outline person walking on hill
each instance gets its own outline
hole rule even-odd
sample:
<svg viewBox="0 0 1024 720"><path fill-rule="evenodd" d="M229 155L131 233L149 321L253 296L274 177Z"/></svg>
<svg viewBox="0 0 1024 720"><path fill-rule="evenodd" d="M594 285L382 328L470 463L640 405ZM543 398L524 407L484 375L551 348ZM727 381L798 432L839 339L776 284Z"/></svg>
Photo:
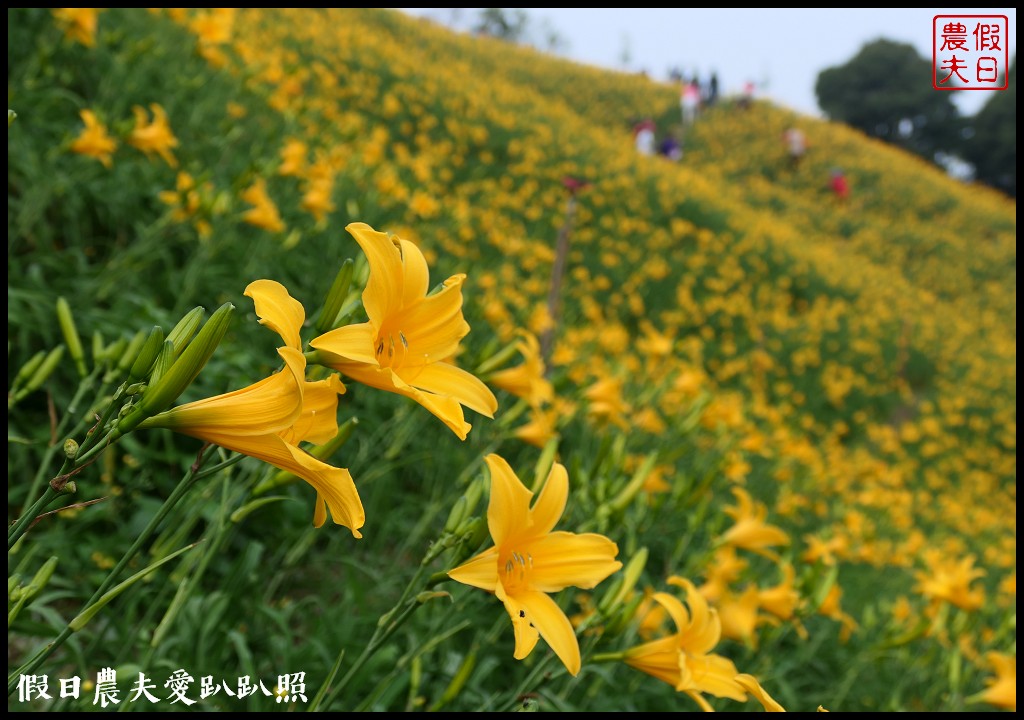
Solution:
<svg viewBox="0 0 1024 720"><path fill-rule="evenodd" d="M796 127L791 127L784 131L783 136L784 141L787 151L791 170L797 170L804 155L807 149L807 142L806 137L802 130Z"/></svg>
<svg viewBox="0 0 1024 720"><path fill-rule="evenodd" d="M699 86L696 82L692 81L683 83L681 98L682 117L684 127L690 127L696 120L701 100L700 90Z"/></svg>
<svg viewBox="0 0 1024 720"><path fill-rule="evenodd" d="M840 204L845 204L850 194L850 187L844 172L839 168L832 168L830 177L829 186L835 195Z"/></svg>

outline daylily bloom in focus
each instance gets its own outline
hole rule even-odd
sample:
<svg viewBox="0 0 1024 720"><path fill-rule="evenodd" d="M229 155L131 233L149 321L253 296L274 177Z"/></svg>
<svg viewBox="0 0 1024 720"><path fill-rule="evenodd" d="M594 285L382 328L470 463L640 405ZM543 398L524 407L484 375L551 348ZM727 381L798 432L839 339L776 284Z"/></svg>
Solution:
<svg viewBox="0 0 1024 720"><path fill-rule="evenodd" d="M735 524L721 537L722 542L740 548L750 550L774 559L776 556L766 548L789 544L790 540L785 531L778 527L766 523L767 509L764 504L753 500L747 491L739 487L733 487L732 491L737 499L738 505L726 507L724 511L735 520Z"/></svg>
<svg viewBox="0 0 1024 720"><path fill-rule="evenodd" d="M337 328L313 340L310 345L320 351L321 361L358 382L412 398L440 419L463 441L472 426L464 420L462 404L490 418L498 407L492 392L475 376L447 361L456 352L460 341L470 330L463 317L461 286L466 275L458 274L445 280L441 291L428 295L429 279L426 261L421 251L412 243L374 230L364 223L353 223L346 228L361 246L369 261L370 275L362 297L369 322Z"/></svg>
<svg viewBox="0 0 1024 720"><path fill-rule="evenodd" d="M112 167L112 153L116 150L117 144L116 140L108 134L106 126L98 120L96 116L91 110L86 109L79 112L81 119L85 123L85 127L76 139L72 142L70 149L76 153L89 156L99 160L107 168Z"/></svg>
<svg viewBox="0 0 1024 720"><path fill-rule="evenodd" d="M514 658L522 660L528 655L542 636L572 675L577 675L581 666L579 646L569 619L547 594L572 586L589 590L622 567L621 562L615 560L618 550L616 544L602 535L551 532L563 513L568 495L568 479L565 467L555 462L535 503L529 506L533 495L521 482L506 461L495 453L485 457L491 476L491 491L487 514L488 525L494 545L447 574L456 581L492 592L503 602L513 624L515 639Z"/></svg>
<svg viewBox="0 0 1024 720"><path fill-rule="evenodd" d="M767 712L786 712L784 708L765 691L754 676L747 674L741 674L736 676L736 681L748 692L758 700Z"/></svg>
<svg viewBox="0 0 1024 720"><path fill-rule="evenodd" d="M337 433L337 396L346 390L336 375L317 382L306 382L305 376L306 361L301 351L299 331L304 320L303 306L292 298L283 286L270 280L257 280L246 288L245 294L253 299L261 323L279 334L287 345L277 350L285 364L284 369L248 387L174 408L144 421L141 428L167 428L261 460L301 477L317 490L313 524L319 528L326 520L328 507L335 523L348 527L355 537L362 537L358 530L364 523L364 511L349 470L330 466L299 448L298 442L324 443Z"/></svg>
<svg viewBox="0 0 1024 720"><path fill-rule="evenodd" d="M971 699L988 703L992 705L1016 712L1016 656L997 652L988 652L986 658L995 671L997 677L986 679L987 689L975 695Z"/></svg>
<svg viewBox="0 0 1024 720"><path fill-rule="evenodd" d="M688 608L676 597L667 593L656 593L653 597L672 617L677 630L675 634L634 647L626 651L624 659L625 663L671 685L678 691L686 693L698 703L704 711L713 711L702 692L739 701L746 701L746 693L735 678L739 673L731 660L710 652L721 638L721 624L716 612L689 581L680 579L678 583L686 589Z"/></svg>
<svg viewBox="0 0 1024 720"><path fill-rule="evenodd" d="M128 141L133 146L149 155L155 152L161 156L170 167L177 167L177 161L170 149L178 146L178 142L169 125L166 113L159 104L154 103L150 105L154 118L150 121L145 109L137 105L133 107L136 123Z"/></svg>
<svg viewBox="0 0 1024 720"><path fill-rule="evenodd" d="M280 216L278 209L268 194L266 188L266 181L262 178L257 178L253 184L242 193L242 200L254 206L243 214L242 219L247 223L262 228L271 232L280 232L284 230L285 226Z"/></svg>
<svg viewBox="0 0 1024 720"><path fill-rule="evenodd" d="M52 12L55 19L63 28L67 39L79 42L87 47L95 47L95 38L98 22L98 14L103 9L97 8L55 8Z"/></svg>

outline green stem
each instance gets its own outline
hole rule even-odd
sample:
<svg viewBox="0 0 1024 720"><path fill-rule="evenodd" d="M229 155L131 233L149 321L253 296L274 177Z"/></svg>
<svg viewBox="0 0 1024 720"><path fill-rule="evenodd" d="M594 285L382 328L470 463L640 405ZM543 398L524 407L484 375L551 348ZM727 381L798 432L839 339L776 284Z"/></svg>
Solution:
<svg viewBox="0 0 1024 720"><path fill-rule="evenodd" d="M31 524L45 508L62 494L47 486L46 490L40 497L19 519L9 532L9 552L28 529Z"/></svg>
<svg viewBox="0 0 1024 720"><path fill-rule="evenodd" d="M92 605L112 587L120 572L124 569L167 516L170 511L192 486L197 479L198 469L209 446L204 446L196 460L171 494L165 501L158 512L150 521L92 596L82 607L83 611ZM8 681L8 697L16 690L18 677L22 674L29 674L38 668L42 662L61 646L74 632L69 624L54 640L39 651L27 662L10 675Z"/></svg>
<svg viewBox="0 0 1024 720"><path fill-rule="evenodd" d="M67 424L78 413L78 405L86 393L92 386L99 372L98 366L92 374L83 379L79 384L75 394L70 402L53 435L56 439L55 443L46 449L41 463L30 485L26 497L30 498L35 496L38 491L40 485L43 481L45 472L56 452L62 449L64 434ZM75 432L70 434L77 434L78 428L76 424ZM104 385L101 389L101 394L105 387ZM82 424L81 420L78 424Z"/></svg>

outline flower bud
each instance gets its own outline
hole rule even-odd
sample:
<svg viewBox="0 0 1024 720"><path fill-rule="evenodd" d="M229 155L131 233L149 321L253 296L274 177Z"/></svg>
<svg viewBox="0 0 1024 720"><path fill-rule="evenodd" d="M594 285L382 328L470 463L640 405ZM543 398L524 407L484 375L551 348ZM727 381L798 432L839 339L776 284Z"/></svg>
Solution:
<svg viewBox="0 0 1024 720"><path fill-rule="evenodd" d="M12 383L10 391L14 395L35 373L46 357L47 354L45 350L40 350L27 361L21 368L16 375Z"/></svg>
<svg viewBox="0 0 1024 720"><path fill-rule="evenodd" d="M154 326L148 336L144 340L142 346L137 350L135 355L130 362L129 375L129 382L136 383L146 378L160 354L164 343L163 329L159 326ZM124 364L124 359L130 357L130 352L125 352L119 367Z"/></svg>
<svg viewBox="0 0 1024 720"><path fill-rule="evenodd" d="M154 415L168 408L195 379L222 340L227 330L234 307L231 303L224 303L210 318L169 369L158 378L152 379L149 386L138 403L129 414L120 420L117 426L117 434L120 435L133 429L146 418Z"/></svg>
<svg viewBox="0 0 1024 720"><path fill-rule="evenodd" d="M23 389L23 393L27 394L39 388L46 381L56 368L62 358L64 350L64 346L60 345L49 352L43 361L38 367L33 375L28 381Z"/></svg>
<svg viewBox="0 0 1024 720"><path fill-rule="evenodd" d="M117 370L121 373L128 372L139 355L145 344L148 337L144 330L139 330L131 339L119 354L110 358L112 364L116 363Z"/></svg>
<svg viewBox="0 0 1024 720"><path fill-rule="evenodd" d="M84 378L87 374L84 354L80 338L72 316L70 306L65 298L59 297L57 301L56 311L61 330L70 354L80 376Z"/></svg>
<svg viewBox="0 0 1024 720"><path fill-rule="evenodd" d="M332 329L345 300L349 294L353 272L354 264L352 259L348 257L342 264L333 282L322 307L316 323L316 330L318 334L323 334Z"/></svg>
<svg viewBox="0 0 1024 720"><path fill-rule="evenodd" d="M188 342L196 332L202 323L205 313L205 309L201 306L197 306L183 317L167 335L166 339L171 342L174 348L174 358L179 356Z"/></svg>
<svg viewBox="0 0 1024 720"><path fill-rule="evenodd" d="M79 444L72 438L67 438L63 444L63 451L66 457L70 459L74 459L79 451Z"/></svg>
<svg viewBox="0 0 1024 720"><path fill-rule="evenodd" d="M611 587L598 606L598 611L604 616L608 616L629 600L642 573L646 564L648 556L648 551L645 547L639 549L630 559L620 577L620 581Z"/></svg>

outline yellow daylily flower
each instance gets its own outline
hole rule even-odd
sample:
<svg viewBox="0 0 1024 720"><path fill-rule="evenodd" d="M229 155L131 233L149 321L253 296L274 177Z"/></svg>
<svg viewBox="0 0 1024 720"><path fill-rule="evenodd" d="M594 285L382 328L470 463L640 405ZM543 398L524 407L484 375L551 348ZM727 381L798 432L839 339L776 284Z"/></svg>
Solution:
<svg viewBox="0 0 1024 720"><path fill-rule="evenodd" d="M606 377L595 382L584 391L583 395L589 402L588 415L600 423L611 423L625 431L631 428L625 418L627 414L631 412L631 408L622 397L623 391L623 383L620 378Z"/></svg>
<svg viewBox="0 0 1024 720"><path fill-rule="evenodd" d="M774 559L776 556L766 548L781 545L787 545L791 541L785 531L776 526L766 523L767 509L764 504L753 500L747 491L739 487L733 487L732 491L737 499L737 505L726 507L724 512L734 519L735 523L721 538L722 542L740 548L750 550Z"/></svg>
<svg viewBox="0 0 1024 720"><path fill-rule="evenodd" d="M428 295L429 279L427 264L422 252L411 242L376 231L364 223L353 223L346 228L361 246L369 262L370 276L362 296L369 322L334 329L309 343L319 351L323 362L358 382L414 399L440 419L464 441L472 426L464 420L463 405L491 418L498 407L492 392L475 376L447 361L457 351L460 341L470 330L463 317L461 286L466 275L458 274L446 279L440 292Z"/></svg>
<svg viewBox="0 0 1024 720"><path fill-rule="evenodd" d="M534 334L523 331L521 340L517 342L517 348L524 358L523 364L493 374L489 379L490 384L528 401L532 407L537 407L552 400L554 393L552 384L545 377L545 366L541 355L540 344Z"/></svg>
<svg viewBox="0 0 1024 720"><path fill-rule="evenodd" d="M983 587L971 588L971 583L985 575L985 570L974 567L975 557L970 555L960 559L950 559L937 552L926 554L925 561L928 566L928 570L915 572L915 577L918 581L917 590L934 604L946 601L964 610L978 610L984 603L985 595Z"/></svg>
<svg viewBox="0 0 1024 720"><path fill-rule="evenodd" d="M243 200L253 206L242 215L242 219L247 223L271 232L281 232L286 228L281 218L277 207L267 193L266 182L263 178L257 178L252 185L245 190L241 196Z"/></svg>
<svg viewBox="0 0 1024 720"><path fill-rule="evenodd" d="M95 39L98 23L98 15L102 8L55 8L51 11L55 19L64 29L65 37L70 40L79 42L85 46L90 48L95 46Z"/></svg>
<svg viewBox="0 0 1024 720"><path fill-rule="evenodd" d="M307 145L302 141L295 139L289 139L280 152L281 158L281 164L278 169L278 174L284 176L298 176L302 174L305 168L308 151Z"/></svg>
<svg viewBox="0 0 1024 720"><path fill-rule="evenodd" d="M135 126L128 139L129 143L149 156L154 152L160 155L171 168L177 167L177 161L171 150L179 144L170 127L165 110L158 104L154 103L150 105L153 115L152 122L148 117L145 109L137 105L132 108L135 116Z"/></svg>
<svg viewBox="0 0 1024 720"><path fill-rule="evenodd" d="M756 628L758 624L760 607L757 586L750 585L741 593L727 592L717 600L717 607L721 623L723 637L747 644L752 647L756 647L758 638L756 632Z"/></svg>
<svg viewBox="0 0 1024 720"><path fill-rule="evenodd" d="M992 651L986 654L986 659L997 675L986 680L987 688L971 698L1005 709L1016 712L1016 656Z"/></svg>
<svg viewBox="0 0 1024 720"><path fill-rule="evenodd" d="M854 618L842 610L840 606L840 602L842 595L842 590L838 583L832 585L828 593L818 609L818 613L841 623L841 627L839 637L842 642L846 642L858 626Z"/></svg>
<svg viewBox="0 0 1024 720"><path fill-rule="evenodd" d="M786 712L786 710L765 691L754 676L747 674L741 674L736 676L735 680L748 692L758 700L767 712Z"/></svg>
<svg viewBox="0 0 1024 720"><path fill-rule="evenodd" d="M492 592L502 601L512 621L515 635L515 658L521 660L528 656L540 637L545 640L572 675L577 675L581 666L579 646L569 619L548 594L572 586L589 590L622 567L615 558L619 550L615 543L601 535L551 532L563 513L568 495L568 476L564 466L555 462L535 503L529 506L533 495L522 483L505 460L494 453L485 457L491 476L491 492L487 515L489 529L494 545L447 574L456 581Z"/></svg>
<svg viewBox="0 0 1024 720"><path fill-rule="evenodd" d="M529 444L543 449L552 438L559 436L556 425L557 419L557 412L553 409L531 408L528 422L514 430L513 436Z"/></svg>
<svg viewBox="0 0 1024 720"><path fill-rule="evenodd" d="M777 585L769 588L758 590L758 603L760 607L781 620L787 620L793 617L796 610L800 603L800 595L794 586L795 576L795 571L792 565L787 563L782 566L784 580Z"/></svg>
<svg viewBox="0 0 1024 720"><path fill-rule="evenodd" d="M118 146L116 140L108 134L106 126L98 120L93 111L86 109L80 111L80 117L86 126L70 146L71 150L76 153L92 157L100 161L107 168L112 167L112 155Z"/></svg>
<svg viewBox="0 0 1024 720"><path fill-rule="evenodd" d="M689 609L676 597L667 593L655 593L653 599L664 607L675 623L677 633L625 650L624 663L673 686L677 691L684 692L696 701L704 711L713 711L702 693L743 701L747 698L744 688L735 680L739 672L731 660L710 652L721 639L721 625L717 612L708 606L707 602L690 581L678 577L675 583L685 587Z"/></svg>
<svg viewBox="0 0 1024 720"><path fill-rule="evenodd" d="M305 381L306 360L300 349L299 331L305 316L302 305L292 298L283 286L271 280L257 280L246 288L245 294L253 299L261 323L279 334L287 345L277 350L285 364L284 369L245 388L177 407L148 419L140 427L146 428L166 428L256 458L301 477L317 490L313 524L319 528L326 520L328 507L335 523L348 527L356 538L361 537L359 529L364 523L364 511L351 475L347 469L332 467L298 447L298 442L324 443L337 433L337 397L346 390L336 375L317 382Z"/></svg>

